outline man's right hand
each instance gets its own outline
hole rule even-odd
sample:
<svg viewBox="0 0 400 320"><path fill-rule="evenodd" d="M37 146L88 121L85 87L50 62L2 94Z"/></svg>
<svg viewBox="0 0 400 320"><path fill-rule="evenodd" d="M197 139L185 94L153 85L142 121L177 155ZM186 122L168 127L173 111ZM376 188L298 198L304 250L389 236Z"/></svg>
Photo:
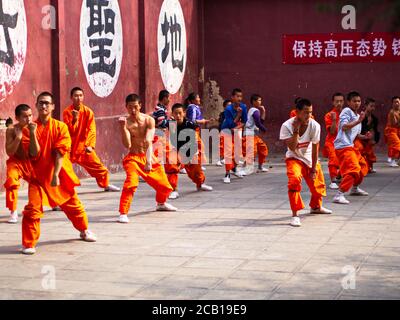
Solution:
<svg viewBox="0 0 400 320"><path fill-rule="evenodd" d="M28 127L31 133L37 132L36 131L37 127L37 123L33 122L32 122L28 124Z"/></svg>
<svg viewBox="0 0 400 320"><path fill-rule="evenodd" d="M332 119L335 120L336 120L336 116L337 116L336 112L331 112L330 114Z"/></svg>
<svg viewBox="0 0 400 320"><path fill-rule="evenodd" d="M301 123L297 117L294 117L294 120L292 124L293 131L297 131L298 132L300 128L301 124Z"/></svg>
<svg viewBox="0 0 400 320"><path fill-rule="evenodd" d="M72 115L74 120L77 120L78 119L79 111L74 109L73 111L72 109Z"/></svg>
<svg viewBox="0 0 400 320"><path fill-rule="evenodd" d="M125 117L121 117L117 119L119 120L118 121L121 127L122 128L126 128L127 122L127 118Z"/></svg>

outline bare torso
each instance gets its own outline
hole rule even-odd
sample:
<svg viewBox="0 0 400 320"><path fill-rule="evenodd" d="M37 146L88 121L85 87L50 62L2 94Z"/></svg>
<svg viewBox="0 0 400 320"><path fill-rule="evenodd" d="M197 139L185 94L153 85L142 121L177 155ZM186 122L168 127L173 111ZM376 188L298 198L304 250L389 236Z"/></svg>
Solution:
<svg viewBox="0 0 400 320"><path fill-rule="evenodd" d="M130 153L139 154L146 153L149 145L148 142L152 143L152 136L154 136L154 122L153 118L145 114L141 113L138 119L133 119L131 116L127 118L127 124L126 126L130 134L131 145L130 149ZM151 124L153 120L153 125Z"/></svg>

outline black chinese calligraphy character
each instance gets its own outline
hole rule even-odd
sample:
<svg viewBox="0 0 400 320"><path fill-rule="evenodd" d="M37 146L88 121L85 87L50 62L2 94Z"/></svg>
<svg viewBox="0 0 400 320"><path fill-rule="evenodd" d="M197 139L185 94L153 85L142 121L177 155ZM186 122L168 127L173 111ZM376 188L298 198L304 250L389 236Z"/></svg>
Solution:
<svg viewBox="0 0 400 320"><path fill-rule="evenodd" d="M94 34L99 33L101 36L104 30L106 34L110 32L110 33L115 34L114 26L115 18L115 12L111 9L103 9L103 7L107 7L109 4L109 0L87 0L86 5L90 10L90 24L87 30L87 34L89 38ZM104 19L102 18L104 13Z"/></svg>
<svg viewBox="0 0 400 320"><path fill-rule="evenodd" d="M178 68L182 73L183 69L184 55L183 55L181 60L175 59L175 55L177 51L181 51L182 34L182 30L181 26L177 21L177 16L171 17L169 22L166 14L164 15L164 21L161 25L161 29L162 33L165 38L165 46L161 53L162 62L165 62L171 50L172 64L173 68ZM168 33L172 34L171 35L171 40L172 41L168 42Z"/></svg>
<svg viewBox="0 0 400 320"><path fill-rule="evenodd" d="M89 41L90 48L98 47L98 50L92 52L92 58L95 59L99 58L99 62L95 63L90 63L88 66L88 71L89 75L99 72L104 72L108 74L112 77L114 77L116 70L116 59L110 64L105 63L105 58L109 58L111 54L111 51L104 48L112 45L112 40L108 39L93 39Z"/></svg>
<svg viewBox="0 0 400 320"><path fill-rule="evenodd" d="M3 5L2 0L0 0L0 24L3 28L4 32L5 43L6 41L7 52L0 50L0 63L5 63L12 67L14 66L14 52L11 41L9 31L8 29L15 29L17 24L18 17L18 13L17 13L13 15L5 14L3 10Z"/></svg>

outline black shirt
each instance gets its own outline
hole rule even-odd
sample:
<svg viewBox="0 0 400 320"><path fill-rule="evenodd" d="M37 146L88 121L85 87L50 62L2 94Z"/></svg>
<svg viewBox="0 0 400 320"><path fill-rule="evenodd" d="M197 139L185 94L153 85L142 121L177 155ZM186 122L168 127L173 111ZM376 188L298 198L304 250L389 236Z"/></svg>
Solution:
<svg viewBox="0 0 400 320"><path fill-rule="evenodd" d="M362 125L361 134L365 134L369 131L373 131L374 133L374 139L376 143L378 143L380 138L380 134L378 131L378 119L375 115L371 114L370 117L371 117L371 121L369 121L369 116L366 116L364 120L362 121Z"/></svg>
<svg viewBox="0 0 400 320"><path fill-rule="evenodd" d="M184 155L190 159L196 154L198 150L198 146L196 136L196 131L197 125L191 122L184 118L183 122L177 126L177 122L173 120L170 120L170 140L172 145L183 155Z"/></svg>

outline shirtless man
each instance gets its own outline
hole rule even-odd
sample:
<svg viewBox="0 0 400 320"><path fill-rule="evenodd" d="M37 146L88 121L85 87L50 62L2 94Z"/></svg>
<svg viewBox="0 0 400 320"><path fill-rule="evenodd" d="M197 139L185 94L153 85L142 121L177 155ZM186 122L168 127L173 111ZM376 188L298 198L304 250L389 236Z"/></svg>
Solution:
<svg viewBox="0 0 400 320"><path fill-rule="evenodd" d="M126 106L129 116L127 117L120 117L119 120L123 145L129 150L129 154L123 159L123 166L126 172L126 177L121 196L119 210L120 214L118 222L123 223L129 223L128 214L133 197L137 189L139 182L139 176L152 187L156 190L156 203L157 201L156 211L177 211L177 208L167 203L166 200L173 189L170 184L163 167L159 162L153 152L152 142L154 138L155 128L155 120L150 116L140 112L142 106L140 97L135 94L129 94L126 99Z"/></svg>

